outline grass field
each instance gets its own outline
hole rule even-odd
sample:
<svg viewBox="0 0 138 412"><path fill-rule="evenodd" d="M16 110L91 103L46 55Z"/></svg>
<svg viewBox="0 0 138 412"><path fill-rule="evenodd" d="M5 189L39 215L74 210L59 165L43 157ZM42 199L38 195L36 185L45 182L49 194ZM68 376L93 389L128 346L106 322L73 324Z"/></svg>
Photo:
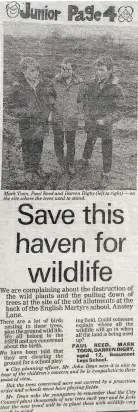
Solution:
<svg viewBox="0 0 138 412"><path fill-rule="evenodd" d="M114 71L115 75L119 78L119 82L124 91L125 97L125 107L122 111L119 122L114 125L113 136L113 163L111 175L111 185L108 189L136 189L137 165L137 141L136 122L137 118L136 95L137 91L136 82L136 59L137 33L126 30L122 33L122 31L108 32L101 35L101 31L92 30L85 36L83 31L81 38L79 33L72 35L68 28L68 33L63 30L54 30L51 35L47 36L34 36L23 36L20 31L20 37L7 34L5 26L4 47L4 101L6 105L13 82L17 79L18 73L18 65L20 56L30 56L38 59L45 82L49 83L53 77L59 70L62 59L66 56L75 56L78 64L78 74L86 81L90 80L94 73L94 61L101 54L109 53L113 58L115 64ZM23 177L23 169L21 143L17 121L4 110L3 134L2 189L30 189L33 187L26 187ZM78 131L76 137L76 176L68 182L68 187L63 187L63 189L97 189L99 186L100 176L102 169L101 142L99 138L97 140L88 170L81 170L77 161L81 156L86 138L85 133ZM44 190L47 184L47 180L53 171L58 172L58 167L54 152L53 143L53 136L51 131L50 135L45 137L42 159L42 164L43 168L47 174L47 178L37 186Z"/></svg>

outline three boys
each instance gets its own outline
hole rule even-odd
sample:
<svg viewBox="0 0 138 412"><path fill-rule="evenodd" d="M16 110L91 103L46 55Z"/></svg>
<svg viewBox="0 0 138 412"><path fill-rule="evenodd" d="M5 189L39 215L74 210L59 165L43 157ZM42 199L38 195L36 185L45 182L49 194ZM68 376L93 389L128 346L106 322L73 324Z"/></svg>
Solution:
<svg viewBox="0 0 138 412"><path fill-rule="evenodd" d="M114 121L118 118L123 98L123 92L117 81L113 75L113 63L111 57L105 56L99 58L96 63L96 78L84 87L82 79L75 74L76 66L74 59L66 58L63 60L60 73L56 75L50 87L47 87L40 77L39 68L38 64L32 59L23 59L20 64L21 71L19 84L15 88L12 98L12 104L16 107L16 111L19 121L19 127L22 140L22 153L26 178L31 184L39 173L39 166L42 152L44 135L47 130L49 118L52 123L54 136L54 145L55 151L62 173L66 170L71 175L75 174L74 162L75 152L75 138L78 122L78 117L79 113L84 113L85 123L85 128L87 132L87 137L84 148L82 160L82 165L87 166L89 163L97 137L101 137L102 145L103 167L102 177L100 187L104 188L109 184L109 180L112 163L112 126ZM66 166L64 155L64 137L65 135L67 146Z"/></svg>

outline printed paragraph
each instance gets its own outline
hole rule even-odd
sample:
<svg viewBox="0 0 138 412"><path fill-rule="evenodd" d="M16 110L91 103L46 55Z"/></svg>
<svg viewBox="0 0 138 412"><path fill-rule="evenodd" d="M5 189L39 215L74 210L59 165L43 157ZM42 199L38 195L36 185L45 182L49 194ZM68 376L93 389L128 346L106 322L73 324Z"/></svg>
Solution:
<svg viewBox="0 0 138 412"><path fill-rule="evenodd" d="M134 285L127 286L129 287L119 286L112 286L114 287L107 286L95 287L97 286L89 287L71 287L73 288L65 287L60 288L53 287L49 288L45 287L22 289L12 289L0 288L0 293L5 294L6 302L5 308L6 312L6 318L19 318L23 316L23 313L30 312L38 312L67 311L84 311L105 309L108 310L119 310L123 309L131 311L133 309L134 297Z"/></svg>

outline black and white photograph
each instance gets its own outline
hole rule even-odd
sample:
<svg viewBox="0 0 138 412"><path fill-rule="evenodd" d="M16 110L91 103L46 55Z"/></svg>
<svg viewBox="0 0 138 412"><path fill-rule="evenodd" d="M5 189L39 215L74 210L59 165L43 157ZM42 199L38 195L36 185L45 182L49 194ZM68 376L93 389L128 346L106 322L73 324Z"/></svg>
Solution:
<svg viewBox="0 0 138 412"><path fill-rule="evenodd" d="M136 27L105 26L103 30L97 26L92 26L52 25L43 25L35 23L4 22L3 106L2 178L1 189L24 190L40 189L45 190L136 190L137 168L137 111L136 100L137 94L136 75L138 31Z"/></svg>

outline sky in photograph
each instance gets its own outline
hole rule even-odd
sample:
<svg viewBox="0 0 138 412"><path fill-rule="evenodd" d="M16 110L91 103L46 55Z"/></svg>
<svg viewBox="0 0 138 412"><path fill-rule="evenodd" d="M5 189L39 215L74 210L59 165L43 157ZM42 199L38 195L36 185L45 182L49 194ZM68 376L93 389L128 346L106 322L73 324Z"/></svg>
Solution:
<svg viewBox="0 0 138 412"><path fill-rule="evenodd" d="M63 37L69 36L74 37L84 38L89 37L95 35L105 35L109 33L114 36L134 37L134 35L138 38L138 28L134 27L127 27L108 26L104 26L104 34L101 26L81 26L83 25L76 26L67 24L67 25L62 24L54 25L48 25L38 22L40 23L17 22L18 23L10 22L4 22L4 35L10 35L16 37L30 36L37 37L46 37L52 35L56 32Z"/></svg>

